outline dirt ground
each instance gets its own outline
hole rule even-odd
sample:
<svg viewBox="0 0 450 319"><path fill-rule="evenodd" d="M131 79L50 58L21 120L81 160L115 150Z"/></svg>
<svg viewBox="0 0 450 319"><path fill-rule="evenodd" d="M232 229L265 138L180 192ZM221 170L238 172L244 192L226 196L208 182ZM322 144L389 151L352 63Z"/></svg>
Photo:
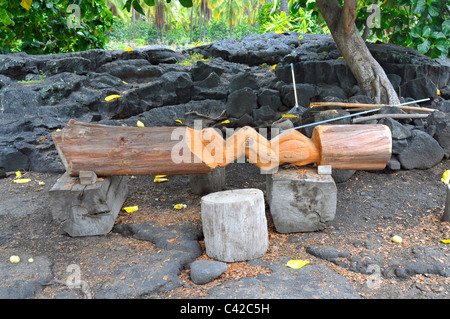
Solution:
<svg viewBox="0 0 450 319"><path fill-rule="evenodd" d="M437 274L419 274L402 277L386 270L381 277L379 286L369 288L370 275L350 270L349 268L309 254L306 248L312 245L324 245L358 256L368 251L383 259L385 264L402 263L413 246L427 247L439 252L442 264L450 261L449 248L440 239L450 239L450 223L441 221L444 208L446 188L440 180L444 171L450 169L450 160L445 160L432 169L403 171L358 171L346 182L337 184L338 198L336 217L322 232L282 234L276 232L267 206L267 215L269 227L269 249L261 259L274 261L286 256L292 259L304 259L316 264L323 264L347 279L363 299L379 298L384 299L410 298L448 299L450 295L450 278ZM71 238L59 230L52 220L47 193L60 175L29 172L23 172L23 178L31 178L31 182L24 184L13 183L14 175L0 180L0 257L3 263L16 251L26 252L29 256L46 255L52 261L53 278L64 278L66 265L76 262L86 266L98 252L97 247L112 249L119 244L131 248L123 253L123 260L128 259L133 252L157 250L152 243L122 236L113 232L107 235L88 238ZM124 206L139 205L139 211L134 213L121 212L115 224L150 222L201 225L200 204L201 196L193 195L188 188L189 176L169 176L169 181L155 184L151 176L129 179L129 195ZM156 297L165 298L202 298L208 295L208 290L232 280L270 272L267 268L251 265L247 261L228 264L228 271L217 279L205 285L196 285L190 280L188 268L179 274L183 285ZM226 189L247 188L258 188L265 192L266 177L250 164L232 164L227 167ZM34 298L53 298L59 291L55 285L50 285ZM91 287L109 278L91 277L87 274ZM402 244L393 243L390 238L394 235L402 236ZM174 210L173 205L178 203L187 204L187 209ZM110 263L117 263L121 260L105 261L105 267ZM209 259L204 252L198 259ZM38 181L43 181L46 185L39 185Z"/></svg>

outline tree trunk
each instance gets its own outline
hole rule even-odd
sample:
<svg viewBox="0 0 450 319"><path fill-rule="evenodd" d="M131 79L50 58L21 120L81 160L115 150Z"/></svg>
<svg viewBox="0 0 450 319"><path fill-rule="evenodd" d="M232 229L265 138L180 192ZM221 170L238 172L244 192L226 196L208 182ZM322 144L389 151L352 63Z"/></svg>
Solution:
<svg viewBox="0 0 450 319"><path fill-rule="evenodd" d="M232 0L230 0L230 9L229 16L230 30L229 28L230 39L234 38L233 37L232 35L233 19L233 15L232 4Z"/></svg>
<svg viewBox="0 0 450 319"><path fill-rule="evenodd" d="M261 257L267 252L268 246L268 234L267 221L265 213L264 195L260 189L239 189L213 193L202 197L201 204L201 214L206 254L211 258L226 262L233 262L251 260Z"/></svg>
<svg viewBox="0 0 450 319"><path fill-rule="evenodd" d="M192 43L193 25L194 27L193 20L193 10L194 6L191 7L190 22L190 39L189 43Z"/></svg>
<svg viewBox="0 0 450 319"><path fill-rule="evenodd" d="M280 9L281 11L286 13L286 16L290 16L289 15L288 0L280 0Z"/></svg>
<svg viewBox="0 0 450 319"><path fill-rule="evenodd" d="M370 53L354 22L357 14L357 4L355 0L345 0L343 8L337 0L317 0L317 5L329 28L338 48L341 52L354 76L355 76L362 91L370 94L375 103L393 105L401 103L392 85L383 69Z"/></svg>
<svg viewBox="0 0 450 319"><path fill-rule="evenodd" d="M132 18L133 32L133 36L134 46L136 43L136 28L135 15L135 11L136 10L132 9Z"/></svg>

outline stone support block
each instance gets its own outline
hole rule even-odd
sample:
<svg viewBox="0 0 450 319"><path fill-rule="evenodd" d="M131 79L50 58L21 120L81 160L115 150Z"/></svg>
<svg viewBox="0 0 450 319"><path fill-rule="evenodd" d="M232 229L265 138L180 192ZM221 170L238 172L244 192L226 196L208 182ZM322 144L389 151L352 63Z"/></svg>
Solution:
<svg viewBox="0 0 450 319"><path fill-rule="evenodd" d="M319 175L316 169L312 167L294 168L296 167L282 168L281 166L277 173L271 175L267 175L267 200L269 204L271 214L276 230L281 233L308 232L323 230L328 222L334 219L336 210L337 200L337 190L336 185L331 175Z"/></svg>

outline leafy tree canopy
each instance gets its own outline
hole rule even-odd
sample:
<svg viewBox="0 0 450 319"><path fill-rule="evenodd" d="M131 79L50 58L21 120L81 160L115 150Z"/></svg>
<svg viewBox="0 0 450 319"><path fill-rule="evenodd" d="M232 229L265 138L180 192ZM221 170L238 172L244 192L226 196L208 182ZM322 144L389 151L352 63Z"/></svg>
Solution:
<svg viewBox="0 0 450 319"><path fill-rule="evenodd" d="M113 21L113 16L103 0L0 0L0 52L4 53L21 51L33 54L44 54L80 51L104 47L108 39L102 34L111 28Z"/></svg>

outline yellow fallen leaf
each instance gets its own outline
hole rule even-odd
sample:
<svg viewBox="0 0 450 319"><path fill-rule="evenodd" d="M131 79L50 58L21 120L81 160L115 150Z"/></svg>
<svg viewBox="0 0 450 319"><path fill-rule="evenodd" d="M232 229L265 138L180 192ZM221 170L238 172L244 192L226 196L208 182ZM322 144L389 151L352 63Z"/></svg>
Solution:
<svg viewBox="0 0 450 319"><path fill-rule="evenodd" d="M168 179L166 178L155 178L154 181L155 183L159 183L168 181Z"/></svg>
<svg viewBox="0 0 450 319"><path fill-rule="evenodd" d="M125 84L129 84L125 81L121 81Z"/></svg>
<svg viewBox="0 0 450 319"><path fill-rule="evenodd" d="M305 260L291 260L287 262L286 266L291 268L294 269L299 269L310 263L309 261Z"/></svg>
<svg viewBox="0 0 450 319"><path fill-rule="evenodd" d="M17 171L15 172L16 178L20 178L22 175L20 171Z"/></svg>
<svg viewBox="0 0 450 319"><path fill-rule="evenodd" d="M344 59L344 57L339 57L339 59Z"/></svg>
<svg viewBox="0 0 450 319"><path fill-rule="evenodd" d="M450 182L450 170L448 170L444 172L442 177L441 180L444 184L449 184Z"/></svg>
<svg viewBox="0 0 450 319"><path fill-rule="evenodd" d="M187 208L187 205L185 204L178 204L174 205L174 208L179 210L185 208Z"/></svg>
<svg viewBox="0 0 450 319"><path fill-rule="evenodd" d="M225 120L220 123L225 124L227 124L231 122L229 120Z"/></svg>
<svg viewBox="0 0 450 319"><path fill-rule="evenodd" d="M166 175L156 175L155 178L159 178L158 179L160 178L164 178L168 176Z"/></svg>
<svg viewBox="0 0 450 319"><path fill-rule="evenodd" d="M20 261L20 257L15 255L11 256L10 257L10 262L13 263L19 263Z"/></svg>
<svg viewBox="0 0 450 319"><path fill-rule="evenodd" d="M323 51L322 53L327 54L328 52L327 51Z"/></svg>
<svg viewBox="0 0 450 319"><path fill-rule="evenodd" d="M130 47L129 47L123 51L128 52L130 52L134 50Z"/></svg>
<svg viewBox="0 0 450 319"><path fill-rule="evenodd" d="M32 0L22 0L20 4L20 5L28 11L29 10L30 10L32 2Z"/></svg>
<svg viewBox="0 0 450 319"><path fill-rule="evenodd" d="M124 210L128 213L132 213L133 212L138 211L139 207L137 206L132 206L128 207L124 207L123 210Z"/></svg>
<svg viewBox="0 0 450 319"><path fill-rule="evenodd" d="M33 263L34 261L34 259L33 258L29 258L28 261L29 263Z"/></svg>
<svg viewBox="0 0 450 319"><path fill-rule="evenodd" d="M272 69L275 69L277 65L278 64L276 64L272 66Z"/></svg>
<svg viewBox="0 0 450 319"><path fill-rule="evenodd" d="M396 235L392 237L391 240L392 242L397 243L402 243L402 238L400 236Z"/></svg>
<svg viewBox="0 0 450 319"><path fill-rule="evenodd" d="M20 183L18 184L25 183L31 182L31 179L16 179L15 178L14 183Z"/></svg>
<svg viewBox="0 0 450 319"><path fill-rule="evenodd" d="M285 118L296 118L299 117L293 114L283 114L282 117Z"/></svg>
<svg viewBox="0 0 450 319"><path fill-rule="evenodd" d="M440 241L445 244L450 244L450 239L441 239Z"/></svg>
<svg viewBox="0 0 450 319"><path fill-rule="evenodd" d="M440 90L437 90L437 95L440 96L441 94Z"/></svg>
<svg viewBox="0 0 450 319"><path fill-rule="evenodd" d="M142 122L138 120L137 122L137 126L140 127L145 127L145 126Z"/></svg>
<svg viewBox="0 0 450 319"><path fill-rule="evenodd" d="M105 101L109 101L108 102L115 99L122 97L121 95L110 95L106 97L105 100Z"/></svg>
<svg viewBox="0 0 450 319"><path fill-rule="evenodd" d="M182 124L182 121L178 119L174 121L177 122L181 124Z"/></svg>
<svg viewBox="0 0 450 319"><path fill-rule="evenodd" d="M41 181L39 181L38 184L40 186L45 186L45 182Z"/></svg>

